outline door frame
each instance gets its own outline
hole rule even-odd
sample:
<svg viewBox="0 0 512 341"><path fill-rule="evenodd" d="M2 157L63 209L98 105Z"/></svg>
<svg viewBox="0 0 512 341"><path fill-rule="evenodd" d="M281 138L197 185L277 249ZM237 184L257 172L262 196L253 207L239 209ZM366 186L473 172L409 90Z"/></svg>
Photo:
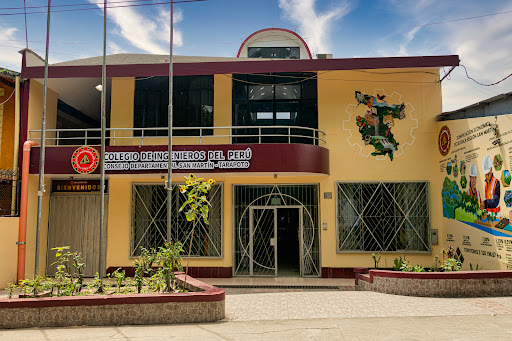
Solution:
<svg viewBox="0 0 512 341"><path fill-rule="evenodd" d="M299 224L298 228L299 236L299 263L300 269L299 276L303 276L304 259L303 236L303 206L299 205L269 205L267 206L250 206L249 209L249 275L254 276L253 270L254 264L253 256L254 248L254 210L273 210L274 220L274 235L269 242L274 248L274 274L269 276L278 276L277 235L277 209L299 209Z"/></svg>

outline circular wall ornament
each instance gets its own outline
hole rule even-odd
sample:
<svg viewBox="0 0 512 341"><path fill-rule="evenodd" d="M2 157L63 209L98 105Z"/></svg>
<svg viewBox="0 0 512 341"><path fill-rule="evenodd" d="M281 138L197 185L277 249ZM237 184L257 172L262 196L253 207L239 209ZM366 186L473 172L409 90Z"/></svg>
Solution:
<svg viewBox="0 0 512 341"><path fill-rule="evenodd" d="M99 163L99 155L98 151L91 147L86 146L82 146L75 150L72 155L71 159L71 163L73 168L77 173L82 174L89 174L95 171Z"/></svg>
<svg viewBox="0 0 512 341"><path fill-rule="evenodd" d="M451 145L451 134L449 129L447 126L443 126L440 131L439 133L438 142L438 147L440 152L442 156L446 156L449 153Z"/></svg>

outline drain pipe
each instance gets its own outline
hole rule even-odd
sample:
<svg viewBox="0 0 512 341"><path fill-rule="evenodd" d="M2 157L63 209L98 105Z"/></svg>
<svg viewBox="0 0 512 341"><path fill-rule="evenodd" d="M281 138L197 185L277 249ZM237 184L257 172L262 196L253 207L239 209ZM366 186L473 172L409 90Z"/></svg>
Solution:
<svg viewBox="0 0 512 341"><path fill-rule="evenodd" d="M28 184L29 178L30 156L31 147L37 144L33 141L26 141L23 146L22 176L21 187L20 210L19 231L18 246L18 250L17 283L24 279L25 275L26 242L27 211L28 199Z"/></svg>

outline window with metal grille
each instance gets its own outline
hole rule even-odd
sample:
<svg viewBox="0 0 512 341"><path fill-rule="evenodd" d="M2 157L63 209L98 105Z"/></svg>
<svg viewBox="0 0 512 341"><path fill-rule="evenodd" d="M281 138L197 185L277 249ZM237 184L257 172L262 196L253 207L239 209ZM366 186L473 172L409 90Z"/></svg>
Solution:
<svg viewBox="0 0 512 341"><path fill-rule="evenodd" d="M209 224L205 224L202 220L197 220L193 236L192 232L193 222L187 221L184 212L179 212L179 208L187 199L186 195L180 193L179 188L180 184L173 184L172 197L172 222L171 231L172 241L182 243L187 255L192 238L191 255L195 257L222 257L222 208L223 188L222 183L216 183L207 195L211 205L209 213ZM140 246L146 248L156 248L163 245L167 238L167 192L164 184L132 184L132 191L131 233L130 250L131 256L140 256Z"/></svg>
<svg viewBox="0 0 512 341"><path fill-rule="evenodd" d="M337 252L431 252L430 227L429 182L337 182Z"/></svg>

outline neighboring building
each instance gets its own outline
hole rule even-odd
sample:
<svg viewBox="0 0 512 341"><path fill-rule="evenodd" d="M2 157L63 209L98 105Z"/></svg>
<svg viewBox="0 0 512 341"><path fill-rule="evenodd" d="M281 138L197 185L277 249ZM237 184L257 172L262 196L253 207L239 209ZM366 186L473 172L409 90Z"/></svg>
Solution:
<svg viewBox="0 0 512 341"><path fill-rule="evenodd" d="M0 68L0 216L13 216L17 214L17 177L19 134L19 92L19 74L20 73L2 68Z"/></svg>
<svg viewBox="0 0 512 341"><path fill-rule="evenodd" d="M283 30L264 30L254 34L243 43L237 58L194 57L174 56L173 176L174 192L173 237L189 249L191 225L178 210L183 199L178 187L187 173L217 181L210 194L212 205L209 226L199 222L192 245L191 275L202 277L258 276L353 277L354 268L373 266L372 253L383 253L380 267L392 267L394 257L407 253L407 260L429 266L442 246L431 244L431 227L441 229L441 206L439 196L435 142L436 118L441 112L440 67L459 65L458 56L327 59L312 59L306 44L295 33ZM130 267L141 246L148 248L162 245L166 237L167 117L169 56L120 54L107 56L108 135L106 153L108 204L106 209L108 222L107 254L102 266L106 268ZM50 65L48 87L47 142L40 259L52 263L52 255L46 256L47 248L66 245L83 252L88 264L88 276L98 272L99 168L88 174L78 173L80 168L93 168L99 143L100 94L95 88L101 81L101 56ZM22 137L38 142L40 131L43 68L38 58L25 50L22 71L29 101L22 113L23 125ZM33 147L31 157L28 207L27 274L33 269L38 181L39 148ZM273 33L289 36L287 43L258 44L260 35ZM257 52L259 57L278 56L290 59L242 58ZM257 51L250 48L273 48L274 52ZM52 273L51 267L41 266L41 272ZM282 55L280 48L292 49Z"/></svg>
<svg viewBox="0 0 512 341"><path fill-rule="evenodd" d="M0 246L0 257L5 260L0 266L0 288L5 288L9 282L14 282L16 275L16 254L18 235L19 218L17 217L18 213L18 195L19 191L18 170L19 123L20 111L20 86L19 73L4 68L0 68L0 232L2 242Z"/></svg>
<svg viewBox="0 0 512 341"><path fill-rule="evenodd" d="M465 264L471 264L472 268L497 269L512 269L512 191L510 187L512 180L512 147L512 92L493 97L454 111L444 113L438 116L438 141L440 153L437 162L440 168L437 172L440 176L443 216L442 225L447 234L440 236L465 256Z"/></svg>

